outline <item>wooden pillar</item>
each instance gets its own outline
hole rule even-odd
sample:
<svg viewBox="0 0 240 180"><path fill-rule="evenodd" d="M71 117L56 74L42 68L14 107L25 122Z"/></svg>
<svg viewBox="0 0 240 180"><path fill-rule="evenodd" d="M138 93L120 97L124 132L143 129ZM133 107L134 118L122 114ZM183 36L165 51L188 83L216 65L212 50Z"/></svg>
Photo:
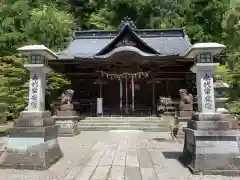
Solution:
<svg viewBox="0 0 240 180"><path fill-rule="evenodd" d="M152 104L154 110L155 108L155 84L153 82L152 87Z"/></svg>
<svg viewBox="0 0 240 180"><path fill-rule="evenodd" d="M122 109L123 105L122 101L123 95L123 89L122 78L119 79L120 87L120 110L122 114Z"/></svg>
<svg viewBox="0 0 240 180"><path fill-rule="evenodd" d="M132 94L132 110L133 112L135 108L134 107L135 105L134 104L135 92L134 81L134 77L132 76L131 84Z"/></svg>
<svg viewBox="0 0 240 180"><path fill-rule="evenodd" d="M166 94L168 98L169 96L169 83L168 74L166 72L166 83L165 83L166 85L165 89L166 87L165 91L166 89Z"/></svg>
<svg viewBox="0 0 240 180"><path fill-rule="evenodd" d="M156 114L156 110L155 99L155 85L156 84L152 83L152 114L155 115Z"/></svg>
<svg viewBox="0 0 240 180"><path fill-rule="evenodd" d="M102 98L102 89L103 85L101 81L99 85L101 86L99 86L100 90L99 88L100 93L98 94L100 94L100 98Z"/></svg>
<svg viewBox="0 0 240 180"><path fill-rule="evenodd" d="M126 98L125 96L126 100L125 105L127 109L128 107L128 80L126 76L125 86L126 96Z"/></svg>

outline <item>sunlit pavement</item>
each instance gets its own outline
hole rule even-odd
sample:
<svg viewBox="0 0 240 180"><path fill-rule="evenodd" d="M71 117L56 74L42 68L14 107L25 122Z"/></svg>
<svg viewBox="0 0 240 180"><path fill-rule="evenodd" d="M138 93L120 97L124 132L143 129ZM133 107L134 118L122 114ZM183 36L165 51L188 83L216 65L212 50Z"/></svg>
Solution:
<svg viewBox="0 0 240 180"><path fill-rule="evenodd" d="M178 161L177 158L182 150L183 144L180 142L174 142L168 133L155 133L136 131L112 131L110 132L83 132L77 136L73 137L60 137L59 142L64 155L57 163L51 166L48 170L44 171L17 170L9 169L0 169L0 180L7 180L74 180L141 180L196 180L208 180L212 179L219 180L231 179L235 180L240 179L239 177L229 177L216 175L212 176L192 175L187 168L183 167Z"/></svg>

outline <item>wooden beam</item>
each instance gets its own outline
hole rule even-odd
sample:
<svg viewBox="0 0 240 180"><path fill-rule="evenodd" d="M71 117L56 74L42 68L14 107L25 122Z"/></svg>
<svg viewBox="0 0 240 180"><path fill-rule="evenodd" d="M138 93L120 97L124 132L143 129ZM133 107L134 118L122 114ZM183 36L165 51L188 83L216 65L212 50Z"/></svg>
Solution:
<svg viewBox="0 0 240 180"><path fill-rule="evenodd" d="M178 59L174 60L177 62L190 62L194 63L194 59L187 59L183 58L185 59Z"/></svg>
<svg viewBox="0 0 240 180"><path fill-rule="evenodd" d="M168 77L165 77L161 78L154 78L157 80L167 80L165 79L172 80L184 80L184 78L176 78Z"/></svg>
<svg viewBox="0 0 240 180"><path fill-rule="evenodd" d="M154 77L155 81L159 81L168 79L169 80L184 80L184 78L180 78L179 76L179 78L171 77L162 77L160 78L155 78ZM94 78L87 78L85 79L77 77L73 77L69 78L72 79L82 81L95 81L97 78L98 77ZM147 82L147 77L146 80Z"/></svg>
<svg viewBox="0 0 240 180"><path fill-rule="evenodd" d="M90 71L89 73L85 72L72 72L70 73L66 73L67 76L88 76L86 75L91 76L101 76L101 73L97 72L91 73ZM173 75L178 74L184 74L193 73L189 71L187 72L182 71L176 72L170 72L166 71L168 72L149 72L150 75L166 75L164 74L168 73L168 75L175 74ZM111 73L117 73L115 72L108 72Z"/></svg>

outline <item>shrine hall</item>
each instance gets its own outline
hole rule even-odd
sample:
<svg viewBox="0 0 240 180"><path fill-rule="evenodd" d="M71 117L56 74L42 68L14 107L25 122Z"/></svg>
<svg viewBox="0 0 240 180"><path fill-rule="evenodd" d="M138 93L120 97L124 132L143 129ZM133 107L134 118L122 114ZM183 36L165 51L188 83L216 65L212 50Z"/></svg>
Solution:
<svg viewBox="0 0 240 180"><path fill-rule="evenodd" d="M0 167L41 170L47 169L64 155L58 143L58 136L74 136L84 131L99 130L114 133L124 130L141 133L146 131L157 132L169 132L175 138L178 130L184 132L184 140L183 151L178 159L194 173L208 174L218 174L220 170L224 173L238 175L240 170L239 161L239 141L238 120L229 114L225 114L216 109L222 110L218 103L226 104L222 101L217 102L217 96L222 96L221 93L216 93L216 88L214 73L219 64L216 58L227 46L215 42L197 43L192 45L187 35L183 29L137 29L131 21L123 21L116 31L101 30L76 31L67 48L59 52L54 52L43 45L28 45L18 48L19 53L29 59L24 66L30 73L28 107L20 113L15 125L9 132L8 143L0 160ZM71 89L63 89L62 95L54 107L59 106L56 111L52 112L45 108L45 95L47 83L47 74L52 71L61 74L71 82ZM175 112L179 112L175 116L163 115L159 117L148 117L155 116L161 107L162 100L171 102ZM148 141L159 141L151 136ZM180 125L183 119L186 126ZM198 108L193 109L195 103ZM105 116L95 118L91 116Z"/></svg>
<svg viewBox="0 0 240 180"><path fill-rule="evenodd" d="M75 32L72 40L66 49L61 52L57 53L58 61L54 60L48 60L48 65L55 71L62 74L71 81L74 92L73 101L75 105L75 109L86 115L93 116L99 113L104 115L126 115L130 114L139 115L137 114L147 115L154 114L160 97L170 97L174 99L180 99L179 93L179 89L183 88L187 88L187 76L193 73L189 70L194 63L194 58L186 58L187 53L192 46L186 33L183 28L169 29L136 29L135 25L130 21L125 21L120 24L119 29L114 31L104 30L97 30L79 31ZM102 107L100 112L97 111L98 101Z"/></svg>
<svg viewBox="0 0 240 180"><path fill-rule="evenodd" d="M45 55L45 59L48 66L54 71L62 75L71 81L71 88L74 92L72 99L74 105L74 109L80 114L88 116L151 116L157 114L160 99L163 97L172 99L173 107L178 105L180 100L179 89L185 89L194 96L196 95L196 77L192 68L197 61L198 57L195 51L195 45L192 45L186 33L183 28L163 29L137 29L132 21L126 20L121 22L117 30L97 30L75 31L68 47L60 52L55 53L48 49L46 52L52 56ZM210 52L205 52L199 55L207 62L212 62L212 57ZM31 61L35 60L34 53L31 53Z"/></svg>

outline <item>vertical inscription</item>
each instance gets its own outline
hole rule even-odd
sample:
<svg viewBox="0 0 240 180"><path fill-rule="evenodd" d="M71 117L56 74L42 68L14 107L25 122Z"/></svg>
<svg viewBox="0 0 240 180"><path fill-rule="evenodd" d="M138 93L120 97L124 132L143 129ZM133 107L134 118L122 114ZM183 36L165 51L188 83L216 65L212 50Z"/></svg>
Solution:
<svg viewBox="0 0 240 180"><path fill-rule="evenodd" d="M32 81L31 82L32 84L31 85L32 89L31 87L31 93L30 102L31 108L35 108L33 109L37 108L37 98L38 94L36 93L38 93L39 85L39 78L36 73L34 73L31 78Z"/></svg>
<svg viewBox="0 0 240 180"><path fill-rule="evenodd" d="M205 73L205 74L203 78L204 88L203 86L204 90L204 107L207 109L211 110L213 108L212 95L212 78L211 74Z"/></svg>

